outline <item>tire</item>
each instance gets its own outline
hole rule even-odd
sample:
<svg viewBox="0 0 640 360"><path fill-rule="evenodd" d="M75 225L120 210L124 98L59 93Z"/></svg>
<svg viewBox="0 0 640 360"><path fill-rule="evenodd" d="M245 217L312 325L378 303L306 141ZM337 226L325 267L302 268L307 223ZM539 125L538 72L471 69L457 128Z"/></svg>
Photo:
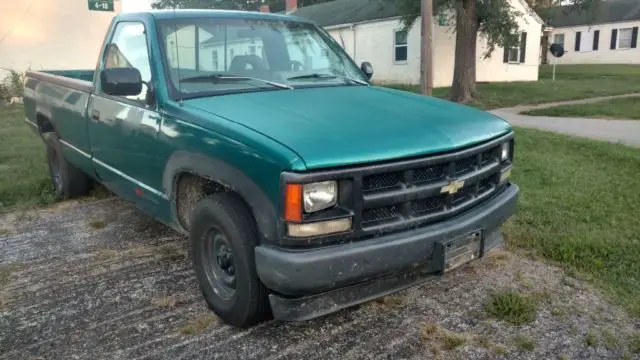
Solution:
<svg viewBox="0 0 640 360"><path fill-rule="evenodd" d="M90 189L91 180L87 175L75 167L66 160L63 155L60 142L56 133L45 134L45 139L47 162L52 184L57 195L62 197L69 198L77 197L87 195Z"/></svg>
<svg viewBox="0 0 640 360"><path fill-rule="evenodd" d="M208 196L197 203L192 214L190 236L195 271L203 295L209 307L227 324L239 327L246 327L268 319L271 314L266 289L257 276L254 257L254 248L257 244L257 233L254 220L242 200L230 193L217 193Z"/></svg>

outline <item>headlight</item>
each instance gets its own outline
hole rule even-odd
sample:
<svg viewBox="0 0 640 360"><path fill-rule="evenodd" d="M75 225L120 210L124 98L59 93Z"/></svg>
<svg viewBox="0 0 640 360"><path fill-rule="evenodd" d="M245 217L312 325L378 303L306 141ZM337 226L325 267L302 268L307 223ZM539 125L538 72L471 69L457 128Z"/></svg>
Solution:
<svg viewBox="0 0 640 360"><path fill-rule="evenodd" d="M508 160L510 151L510 142L505 142L504 144L503 142L501 149L501 153L500 157L501 161L505 161Z"/></svg>
<svg viewBox="0 0 640 360"><path fill-rule="evenodd" d="M306 213L310 213L329 208L333 206L337 203L337 181L326 181L324 182L320 182L303 185L303 198L304 210Z"/></svg>

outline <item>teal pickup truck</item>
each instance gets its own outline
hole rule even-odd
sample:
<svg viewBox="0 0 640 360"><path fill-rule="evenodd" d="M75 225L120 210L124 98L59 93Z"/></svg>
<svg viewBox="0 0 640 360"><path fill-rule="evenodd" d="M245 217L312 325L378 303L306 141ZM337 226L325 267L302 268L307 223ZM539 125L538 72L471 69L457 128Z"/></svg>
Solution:
<svg viewBox="0 0 640 360"><path fill-rule="evenodd" d="M196 276L208 305L227 323L245 327L272 316L280 320L303 320L320 316L424 282L481 256L503 242L499 226L514 213L519 190L509 179L513 159L514 135L506 121L484 112L438 99L370 85L373 68L367 61L358 67L326 32L307 20L282 15L227 11L180 10L122 14L115 17L103 44L96 71L28 72L24 98L26 121L44 141L53 186L62 197L84 196L96 181L168 226L189 236Z"/></svg>

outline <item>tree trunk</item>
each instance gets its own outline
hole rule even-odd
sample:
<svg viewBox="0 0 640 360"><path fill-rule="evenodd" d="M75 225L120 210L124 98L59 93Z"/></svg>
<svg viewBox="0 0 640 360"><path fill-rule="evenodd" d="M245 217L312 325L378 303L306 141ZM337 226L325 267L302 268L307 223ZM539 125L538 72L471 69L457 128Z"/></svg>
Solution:
<svg viewBox="0 0 640 360"><path fill-rule="evenodd" d="M457 102L466 103L472 101L476 94L475 88L476 82L476 55L478 24L477 11L476 12L477 0L460 0L458 4L456 16L456 37L455 60L453 81L450 93L450 99Z"/></svg>

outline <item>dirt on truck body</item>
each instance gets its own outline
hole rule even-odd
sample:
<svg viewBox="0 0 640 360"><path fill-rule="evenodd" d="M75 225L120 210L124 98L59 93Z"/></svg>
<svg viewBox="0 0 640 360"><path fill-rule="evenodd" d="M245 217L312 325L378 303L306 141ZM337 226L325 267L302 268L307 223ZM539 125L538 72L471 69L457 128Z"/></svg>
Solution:
<svg viewBox="0 0 640 360"><path fill-rule="evenodd" d="M499 251L426 284L318 319L289 323L270 321L248 329L240 329L225 325L208 309L200 294L190 261L188 240L149 218L126 202L115 198L94 202L74 201L35 211L0 214L0 359L419 359L428 359L437 355L443 359L561 359L639 358L633 345L640 323L602 298L599 292L580 281L567 276L560 269L505 251ZM507 302L518 305L509 309Z"/></svg>

